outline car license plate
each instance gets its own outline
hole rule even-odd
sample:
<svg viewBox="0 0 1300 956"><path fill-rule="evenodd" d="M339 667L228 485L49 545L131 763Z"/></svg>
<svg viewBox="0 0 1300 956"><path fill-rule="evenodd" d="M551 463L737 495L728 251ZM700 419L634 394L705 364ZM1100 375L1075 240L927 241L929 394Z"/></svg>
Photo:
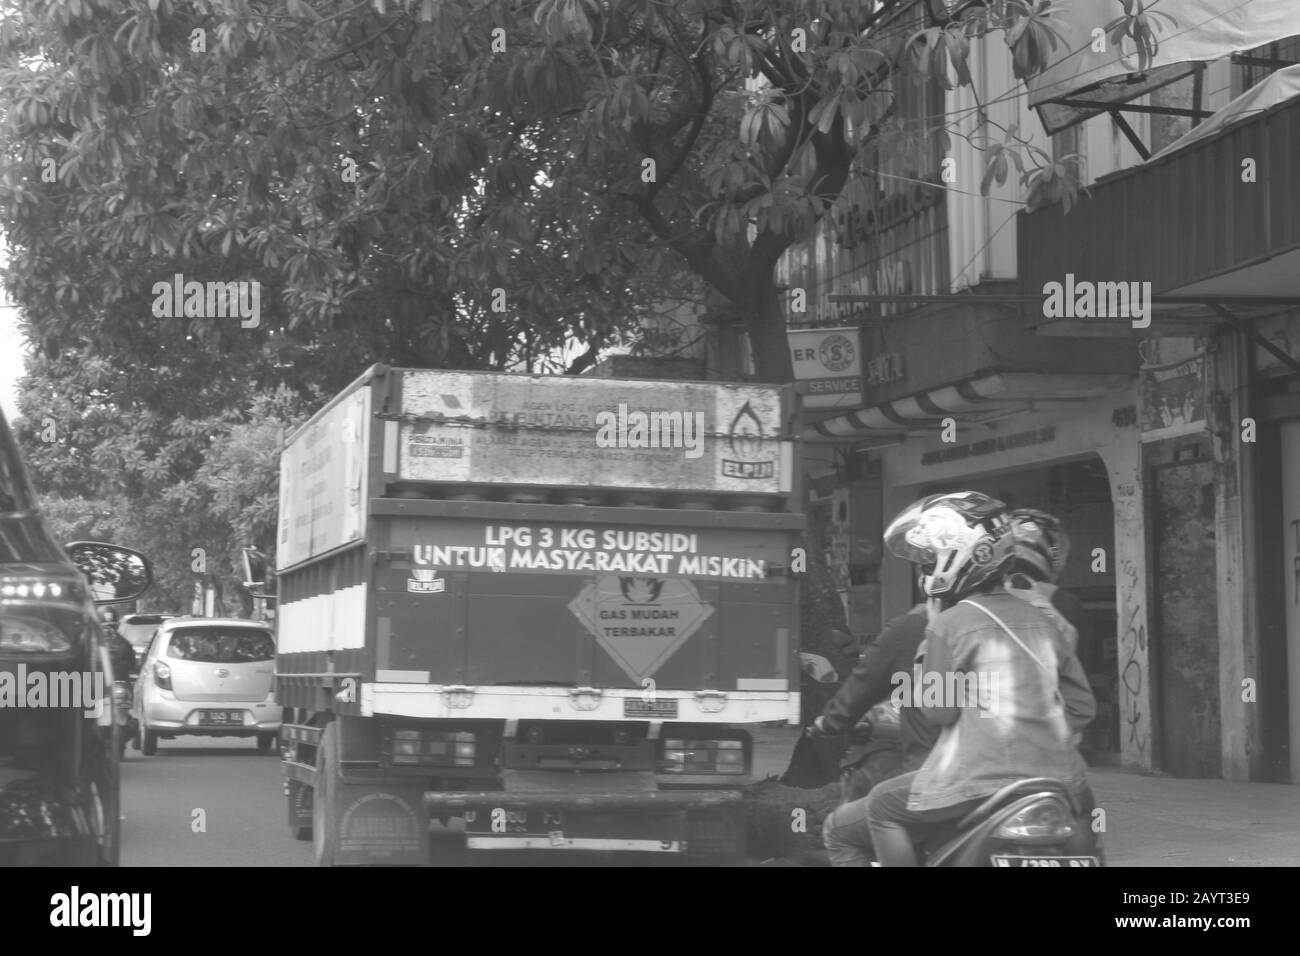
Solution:
<svg viewBox="0 0 1300 956"><path fill-rule="evenodd" d="M239 725L243 723L241 711L217 711L205 710L199 712L199 722L203 724L226 725Z"/></svg>
<svg viewBox="0 0 1300 956"><path fill-rule="evenodd" d="M1094 856L1028 856L995 855L991 858L996 867L1099 867L1100 863L1098 858Z"/></svg>

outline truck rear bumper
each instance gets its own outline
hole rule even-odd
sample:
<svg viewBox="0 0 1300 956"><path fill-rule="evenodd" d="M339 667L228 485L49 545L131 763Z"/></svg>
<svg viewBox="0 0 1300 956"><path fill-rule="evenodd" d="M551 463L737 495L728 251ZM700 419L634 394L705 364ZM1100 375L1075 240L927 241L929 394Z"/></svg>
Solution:
<svg viewBox="0 0 1300 956"><path fill-rule="evenodd" d="M652 701L646 701L644 690L521 686L508 685L492 686L435 685L429 682L429 672L384 672L384 676L408 675L401 680L366 682L361 685L360 700L362 716L383 715L430 719L489 719L597 721L680 720L692 723L751 724L781 721L794 726L800 721L800 693L775 686L785 679L772 679L773 688L698 692L657 689ZM765 684L769 682L754 680L749 684Z"/></svg>
<svg viewBox="0 0 1300 956"><path fill-rule="evenodd" d="M641 812L673 812L734 807L741 804L743 797L739 791L663 791L575 793L571 791L497 791L493 792L425 792L424 805L432 815L460 813L467 810L543 811L547 810Z"/></svg>

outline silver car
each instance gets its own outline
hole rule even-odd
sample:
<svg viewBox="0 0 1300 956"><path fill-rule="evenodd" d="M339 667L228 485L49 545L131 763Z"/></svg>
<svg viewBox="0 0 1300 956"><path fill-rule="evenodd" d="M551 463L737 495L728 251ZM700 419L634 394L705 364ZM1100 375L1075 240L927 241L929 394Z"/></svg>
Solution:
<svg viewBox="0 0 1300 956"><path fill-rule="evenodd" d="M255 737L259 751L268 752L273 748L280 733L282 710L274 701L275 646L272 631L263 623L240 619L182 617L163 622L140 665L134 707L140 728L135 744L146 756L156 753L158 740L190 735L207 736Z"/></svg>

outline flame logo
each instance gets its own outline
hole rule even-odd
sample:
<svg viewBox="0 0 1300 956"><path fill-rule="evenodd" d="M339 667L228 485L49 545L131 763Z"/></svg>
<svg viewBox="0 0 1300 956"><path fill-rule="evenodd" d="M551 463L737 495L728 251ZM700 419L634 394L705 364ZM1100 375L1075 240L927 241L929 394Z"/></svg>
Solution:
<svg viewBox="0 0 1300 956"><path fill-rule="evenodd" d="M626 601L633 604L651 604L658 600L664 586L663 579L643 577L619 577L621 593Z"/></svg>
<svg viewBox="0 0 1300 956"><path fill-rule="evenodd" d="M760 454L762 445L762 423L751 407L750 402L746 401L733 420L730 431L730 446L733 453L739 458L753 461Z"/></svg>

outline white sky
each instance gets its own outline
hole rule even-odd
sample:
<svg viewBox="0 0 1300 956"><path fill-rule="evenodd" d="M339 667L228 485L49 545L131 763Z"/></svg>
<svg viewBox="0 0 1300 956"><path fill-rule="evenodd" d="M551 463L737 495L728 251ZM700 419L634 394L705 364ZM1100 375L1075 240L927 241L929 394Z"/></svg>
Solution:
<svg viewBox="0 0 1300 956"><path fill-rule="evenodd" d="M16 308L0 305L0 406L6 418L12 421L17 413L17 383L24 373L25 344L18 328L18 312Z"/></svg>
<svg viewBox="0 0 1300 956"><path fill-rule="evenodd" d="M11 421L17 414L17 383L24 373L24 358L26 350L18 325L18 309L9 305L7 291L0 284L0 406L6 418ZM7 258L3 235L0 233L0 262L4 262Z"/></svg>

